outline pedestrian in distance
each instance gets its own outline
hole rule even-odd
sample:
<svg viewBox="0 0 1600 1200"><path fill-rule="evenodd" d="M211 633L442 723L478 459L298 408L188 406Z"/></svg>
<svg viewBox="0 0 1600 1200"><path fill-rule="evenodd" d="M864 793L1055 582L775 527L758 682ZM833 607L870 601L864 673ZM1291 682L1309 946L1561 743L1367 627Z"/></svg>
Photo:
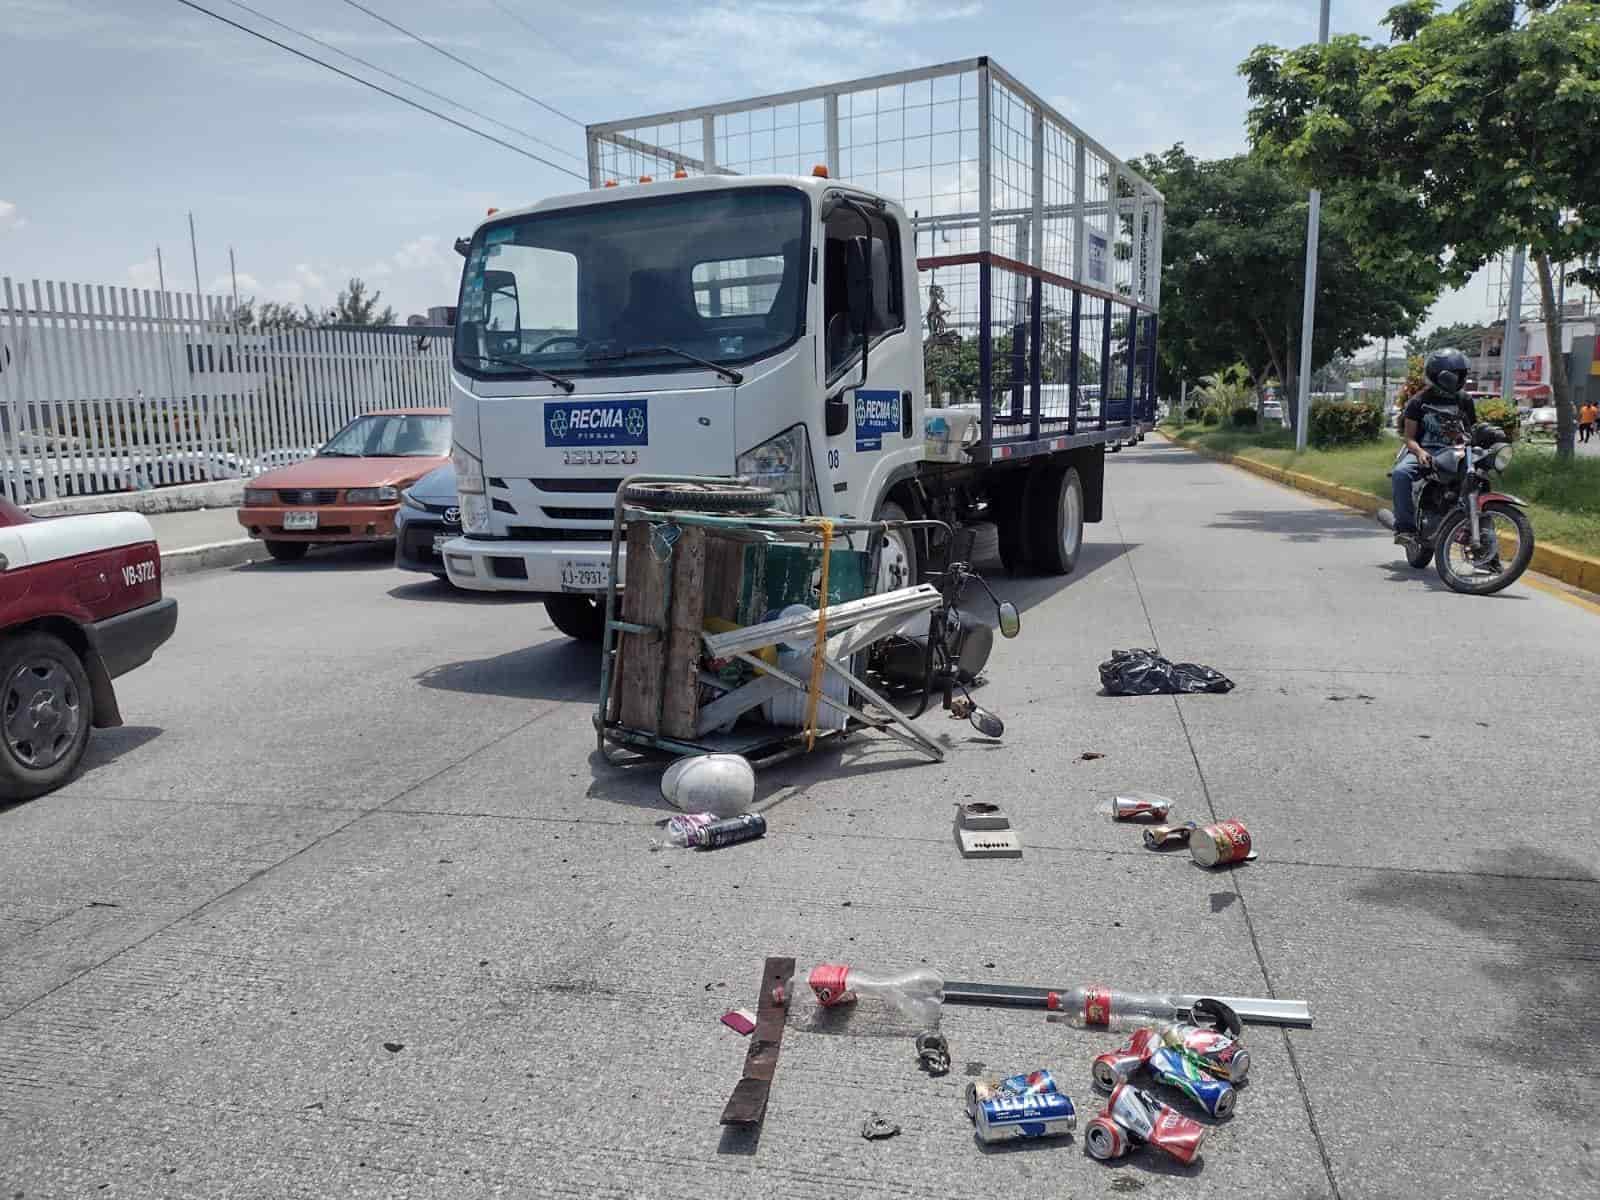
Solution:
<svg viewBox="0 0 1600 1200"><path fill-rule="evenodd" d="M1579 430L1581 442L1586 443L1590 441L1600 420L1600 406L1590 400L1584 404L1580 410Z"/></svg>

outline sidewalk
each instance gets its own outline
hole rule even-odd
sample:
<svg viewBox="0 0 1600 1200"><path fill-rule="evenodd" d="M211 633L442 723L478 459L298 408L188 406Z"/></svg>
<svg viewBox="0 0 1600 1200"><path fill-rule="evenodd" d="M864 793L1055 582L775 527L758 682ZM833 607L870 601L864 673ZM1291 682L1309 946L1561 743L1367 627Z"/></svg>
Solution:
<svg viewBox="0 0 1600 1200"><path fill-rule="evenodd" d="M197 570L236 565L269 557L264 544L256 539L250 539L238 522L233 507L147 514L161 551L163 574L168 577Z"/></svg>

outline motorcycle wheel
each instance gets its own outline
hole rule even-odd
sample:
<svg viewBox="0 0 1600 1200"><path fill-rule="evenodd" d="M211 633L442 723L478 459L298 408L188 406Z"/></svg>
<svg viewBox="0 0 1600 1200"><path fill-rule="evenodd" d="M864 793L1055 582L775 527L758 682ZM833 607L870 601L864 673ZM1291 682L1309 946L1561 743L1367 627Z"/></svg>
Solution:
<svg viewBox="0 0 1600 1200"><path fill-rule="evenodd" d="M1453 590L1469 595L1488 595L1500 591L1518 579L1528 567L1534 548L1534 536L1530 520L1519 508L1504 502L1492 500L1480 512L1480 528L1490 537L1496 537L1503 528L1508 533L1514 530L1517 540L1516 553L1508 564L1501 557L1503 547L1497 546L1488 554L1475 557L1468 542L1469 536L1466 513L1458 509L1445 519L1436 537L1437 553L1435 564L1439 579ZM1489 561L1500 565L1498 573L1479 574L1479 568Z"/></svg>
<svg viewBox="0 0 1600 1200"><path fill-rule="evenodd" d="M1433 559L1434 551L1432 544L1418 543L1405 548L1404 552L1407 562L1412 568L1425 569Z"/></svg>

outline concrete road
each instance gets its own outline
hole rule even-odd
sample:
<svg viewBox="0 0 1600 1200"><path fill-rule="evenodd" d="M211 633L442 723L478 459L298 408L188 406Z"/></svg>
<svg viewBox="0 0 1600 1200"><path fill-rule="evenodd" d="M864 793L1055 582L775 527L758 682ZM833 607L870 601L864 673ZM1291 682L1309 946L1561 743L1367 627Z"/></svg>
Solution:
<svg viewBox="0 0 1600 1200"><path fill-rule="evenodd" d="M1600 711L1600 617L1526 584L1495 600L1458 597L1404 568L1375 525L1164 445L1112 460L1109 509L1071 579L998 581L1025 608L1023 637L999 647L982 701L1007 719L1005 742L989 744L935 712L922 723L949 740L948 761L931 766L872 736L760 777L770 836L716 853L653 851L657 774L599 764L589 728L596 655L553 634L539 606L458 596L363 552L182 578L178 637L120 688L129 727L96 736L84 777L66 790L0 814L0 1197L951 1197L1018 1194L1219 1197L1575 1197L1596 1195L1597 1034L1596 713ZM1233 1119L1212 1129L1202 1164L1185 1169L1148 1151L1102 1166L1070 1141L988 1149L975 1144L960 1099L969 1075L1048 1065L1090 1115L1089 1062L1120 1041L1007 1010L947 1009L955 1070L939 1080L918 1073L909 1030L872 1006L824 1020L798 989L760 1137L725 1135L716 1122L748 1044L717 1021L729 1006L751 1006L765 954L891 970L930 964L951 978L1277 995L1310 1001L1314 1031L1250 1030L1254 1067ZM1241 817L1256 833L1260 861L1216 873L1142 849L1139 834L1102 814L1112 794L1136 787L1174 796L1179 818ZM1114 647L1150 645L1220 668L1239 683L1227 697L1116 699L1098 695L1097 663ZM953 801L1003 801L1026 845L1021 861L963 862L950 836ZM904 1126L896 1139L867 1143L857 1131L872 1109Z"/></svg>

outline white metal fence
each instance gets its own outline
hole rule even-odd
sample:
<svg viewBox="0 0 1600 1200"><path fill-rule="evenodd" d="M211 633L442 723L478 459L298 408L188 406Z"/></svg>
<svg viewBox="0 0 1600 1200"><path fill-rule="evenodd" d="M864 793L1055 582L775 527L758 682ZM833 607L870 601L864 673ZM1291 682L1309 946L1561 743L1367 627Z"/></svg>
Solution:
<svg viewBox="0 0 1600 1200"><path fill-rule="evenodd" d="M355 415L396 406L448 406L449 331L435 328L243 330L234 322L233 304L222 297L94 285L2 279L0 283L0 489L15 502L250 476L307 456Z"/></svg>

